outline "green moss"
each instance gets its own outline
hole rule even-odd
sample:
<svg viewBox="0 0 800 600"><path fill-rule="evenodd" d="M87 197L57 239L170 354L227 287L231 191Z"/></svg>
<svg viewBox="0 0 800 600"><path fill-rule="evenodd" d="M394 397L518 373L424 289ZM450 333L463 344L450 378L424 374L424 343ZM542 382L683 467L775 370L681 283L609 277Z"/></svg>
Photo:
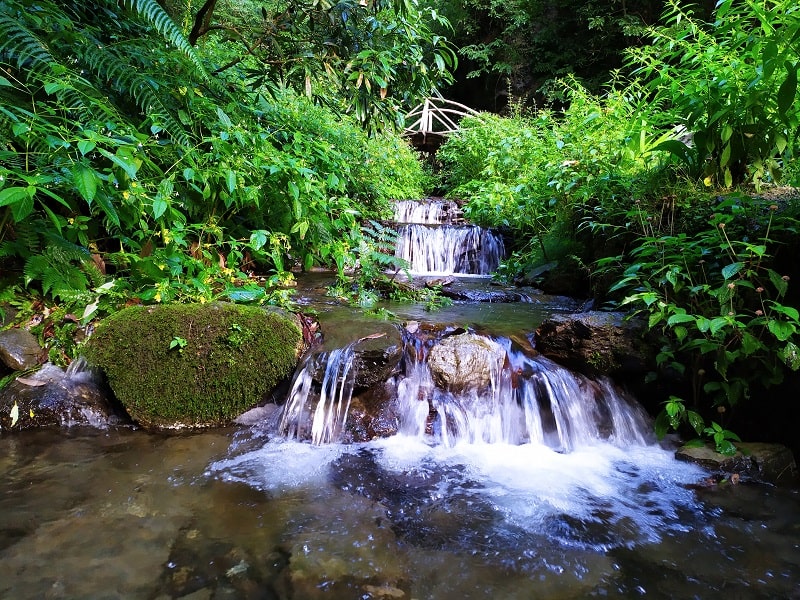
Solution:
<svg viewBox="0 0 800 600"><path fill-rule="evenodd" d="M147 427L210 426L223 424L255 405L294 369L302 338L299 328L291 318L275 311L220 303L127 308L105 319L85 345L84 353L90 364L100 367L106 374L112 389L134 420Z"/></svg>

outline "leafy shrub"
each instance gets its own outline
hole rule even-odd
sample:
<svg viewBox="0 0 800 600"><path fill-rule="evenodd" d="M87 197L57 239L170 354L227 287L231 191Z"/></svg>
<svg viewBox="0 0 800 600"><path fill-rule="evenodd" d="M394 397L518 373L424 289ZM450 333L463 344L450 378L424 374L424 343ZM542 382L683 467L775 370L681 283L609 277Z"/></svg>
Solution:
<svg viewBox="0 0 800 600"><path fill-rule="evenodd" d="M281 287L291 276L289 271L294 265L331 264L329 246L343 237L353 249L361 238L358 220L383 215L389 197L418 194L423 177L420 164L400 138L390 132L369 138L358 124L291 92L275 93L270 100L244 89L229 70L222 79L208 74L205 57L195 50L154 0L122 2L99 0L77 4L8 0L0 6L0 262L24 275L25 285L74 304L74 312L98 303L105 277L114 277L114 289L148 302L208 302L221 298L245 302L287 302ZM266 280L253 275L272 272Z"/></svg>
<svg viewBox="0 0 800 600"><path fill-rule="evenodd" d="M666 137L649 126L649 113L657 108L648 102L644 91L632 83L626 89L612 90L603 96L592 95L574 80L565 80L561 85L569 100L569 107L561 114L543 110L533 115L519 114L511 118L488 115L462 120L462 131L447 140L438 153L446 169L448 194L466 199L465 214L483 225L511 228L516 239L529 242L517 254L515 259L521 266L537 257L548 260L545 238L553 232L575 236L576 223L588 216L594 218L618 205L627 203L647 178L649 171L661 166L665 153L654 153L654 147Z"/></svg>
<svg viewBox="0 0 800 600"><path fill-rule="evenodd" d="M732 452L731 435L715 423L707 427L704 419L723 416L749 397L752 386L766 388L781 383L786 370L800 369L800 350L797 345L800 332L800 312L785 302L790 279L772 267L773 257L780 240L796 234L797 220L778 213L778 205L735 194L716 204L707 225L695 233L659 231L658 220L638 206L630 215L640 226L641 235L630 252L623 275L611 290L623 290L627 294L622 303L648 316L650 328L663 333L663 345L657 359L660 369L683 375L691 384L690 410L685 407L685 399L672 395L656 423L661 435L670 427L678 429L687 423L698 433L714 437L719 451ZM617 260L607 259L600 264L607 266Z"/></svg>
<svg viewBox="0 0 800 600"><path fill-rule="evenodd" d="M669 0L663 24L652 29L653 44L630 52L630 65L636 67L636 73L647 81L656 100L669 103L670 110L664 112L662 123L682 124L693 134L693 144L671 141L665 147L689 167L693 176L703 179L707 184L728 187L749 180L757 184L779 180L782 164L791 161L800 117L796 103L799 53L796 42L800 29L800 15L793 0L772 0L761 3L722 0L716 3L712 21L706 23L676 0Z"/></svg>

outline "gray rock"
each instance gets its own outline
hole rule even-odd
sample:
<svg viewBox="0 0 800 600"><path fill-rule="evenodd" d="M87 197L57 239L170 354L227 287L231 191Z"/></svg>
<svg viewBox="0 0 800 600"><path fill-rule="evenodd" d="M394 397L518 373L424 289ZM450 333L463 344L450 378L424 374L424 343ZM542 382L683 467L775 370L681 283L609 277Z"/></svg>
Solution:
<svg viewBox="0 0 800 600"><path fill-rule="evenodd" d="M17 371L22 371L30 369L40 364L39 357L42 351L35 336L25 329L17 328L12 328L0 332L0 360L11 369Z"/></svg>
<svg viewBox="0 0 800 600"><path fill-rule="evenodd" d="M687 446L681 447L676 453L676 459L697 464L712 471L730 474L743 475L761 481L776 483L789 481L797 476L797 468L793 454L787 447L779 444L744 442L736 442L736 446L739 450L734 456L726 456L717 452L709 445L693 447Z"/></svg>
<svg viewBox="0 0 800 600"><path fill-rule="evenodd" d="M500 371L506 358L506 353L504 348L489 338L469 333L446 337L432 348L429 355L428 364L434 383L440 387L456 393L469 389L480 389L490 385Z"/></svg>
<svg viewBox="0 0 800 600"><path fill-rule="evenodd" d="M646 372L655 364L655 347L646 340L647 327L645 322L637 319L627 320L622 312L586 311L581 313L552 315L540 325L535 334L535 347L541 354L563 365L591 376L602 375L627 375Z"/></svg>

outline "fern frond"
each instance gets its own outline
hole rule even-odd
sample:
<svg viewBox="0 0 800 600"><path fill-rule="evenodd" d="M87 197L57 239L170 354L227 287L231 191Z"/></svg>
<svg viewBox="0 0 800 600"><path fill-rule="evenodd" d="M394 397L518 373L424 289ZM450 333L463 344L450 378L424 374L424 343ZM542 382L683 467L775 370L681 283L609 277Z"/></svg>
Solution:
<svg viewBox="0 0 800 600"><path fill-rule="evenodd" d="M177 144L186 147L191 145L190 139L184 128L172 115L169 109L164 105L152 79L131 68L130 62L126 62L115 54L93 45L87 45L79 57L95 75L102 81L108 81L121 93L130 94L135 104L166 132Z"/></svg>
<svg viewBox="0 0 800 600"><path fill-rule="evenodd" d="M135 12L149 23L171 44L180 50L195 66L199 74L204 81L210 81L210 77L199 57L181 31L171 18L155 0L122 0L123 5Z"/></svg>
<svg viewBox="0 0 800 600"><path fill-rule="evenodd" d="M14 62L19 70L36 71L44 71L54 64L58 63L45 43L18 20L7 14L0 14L0 53L0 57L4 57L9 62Z"/></svg>

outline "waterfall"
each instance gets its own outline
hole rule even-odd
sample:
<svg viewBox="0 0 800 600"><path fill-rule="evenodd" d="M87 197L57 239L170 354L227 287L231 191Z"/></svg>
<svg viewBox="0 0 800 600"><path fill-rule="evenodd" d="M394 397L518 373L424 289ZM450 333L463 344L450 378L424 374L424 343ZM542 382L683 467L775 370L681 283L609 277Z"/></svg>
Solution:
<svg viewBox="0 0 800 600"><path fill-rule="evenodd" d="M650 442L651 426L645 411L607 380L593 380L568 370L539 355L529 355L515 347L508 338L489 339L490 347L501 354L489 357L485 384L456 391L436 383L429 364L427 348L406 332L403 371L393 377L392 413L397 419L396 433L450 447L460 444L530 444L547 446L560 452L568 452L603 441L619 446L644 445ZM282 435L319 444L345 441L348 411L354 390L354 343L345 347L312 356L298 369L282 414L279 430Z"/></svg>
<svg viewBox="0 0 800 600"><path fill-rule="evenodd" d="M342 348L338 348L331 351L309 356L295 373L288 398L282 413L279 428L280 433L286 437L299 439L310 438L315 445L341 441L353 392L354 380L354 343ZM320 386L315 386L315 374L324 367L324 373Z"/></svg>
<svg viewBox="0 0 800 600"><path fill-rule="evenodd" d="M395 255L411 264L410 273L418 275L489 275L496 270L505 254L502 238L491 231L474 225L464 224L459 207L454 201L430 200L424 202L408 201L397 202L395 209L395 218L398 224L398 237Z"/></svg>
<svg viewBox="0 0 800 600"><path fill-rule="evenodd" d="M651 427L645 412L639 405L627 398L607 379L595 381L568 370L541 356L530 356L511 348L508 340L500 339L501 345L506 346L506 360L491 373L489 384L483 389L472 389L457 393L436 388L424 359L414 363L398 386L398 411L401 415L399 433L420 437L427 432L438 442L448 446L464 443L540 444L565 452L601 441L607 441L619 446L649 444Z"/></svg>

